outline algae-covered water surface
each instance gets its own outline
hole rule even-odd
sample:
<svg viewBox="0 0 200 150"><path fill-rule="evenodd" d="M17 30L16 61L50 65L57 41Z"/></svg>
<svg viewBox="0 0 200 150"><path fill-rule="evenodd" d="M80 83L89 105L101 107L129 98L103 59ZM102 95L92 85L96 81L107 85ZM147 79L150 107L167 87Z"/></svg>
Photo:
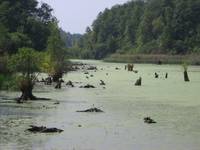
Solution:
<svg viewBox="0 0 200 150"><path fill-rule="evenodd" d="M97 66L97 71L92 70L85 74L83 70L66 73L63 78L66 82L70 80L74 83L75 87L66 86L64 82L62 89L57 90L52 86L44 85L40 83L35 86L34 94L39 97L51 98L51 101L32 101L21 104L16 104L13 100L15 97L20 96L20 92L7 92L5 91L0 93L0 149L5 150L27 150L31 149L38 150L131 150L200 150L200 67L196 66L189 66L188 70L190 82L184 82L183 77L183 68L179 65L162 65L140 64L135 64L134 68L139 73L129 72L124 69L125 64L111 63L106 63L99 61L73 60ZM65 130L61 133L31 133L26 130L31 125L35 125L59 128ZM76 111L90 108L94 106L104 111L103 113L81 113ZM145 124L143 118L148 116L152 118L158 123L154 124ZM96 87L91 89L79 88L82 85L90 84ZM142 77L142 86L135 86L134 83L140 77ZM159 78L154 78L155 71L159 74ZM100 85L100 79L104 81L106 85ZM168 73L168 79L164 78L166 73Z"/></svg>

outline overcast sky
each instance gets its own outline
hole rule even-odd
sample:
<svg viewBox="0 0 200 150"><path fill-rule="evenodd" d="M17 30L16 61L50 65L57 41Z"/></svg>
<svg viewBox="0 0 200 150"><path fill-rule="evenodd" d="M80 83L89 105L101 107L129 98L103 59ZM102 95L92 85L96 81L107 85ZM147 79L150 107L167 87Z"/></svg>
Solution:
<svg viewBox="0 0 200 150"><path fill-rule="evenodd" d="M122 4L128 1L129 0L37 0L40 2L44 2L49 4L54 10L54 14L57 18L59 21L59 26L63 28L65 31L73 33L84 33L87 26L90 26L95 18L96 18L100 11L102 11L106 8L109 8L117 4Z"/></svg>

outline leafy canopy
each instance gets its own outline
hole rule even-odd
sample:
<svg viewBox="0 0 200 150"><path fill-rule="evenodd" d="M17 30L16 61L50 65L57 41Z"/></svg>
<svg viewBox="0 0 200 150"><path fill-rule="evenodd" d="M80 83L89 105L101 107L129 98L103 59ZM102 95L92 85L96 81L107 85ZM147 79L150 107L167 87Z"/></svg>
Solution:
<svg viewBox="0 0 200 150"><path fill-rule="evenodd" d="M20 48L17 54L12 55L9 61L9 67L11 71L16 72L22 73L23 76L28 78L33 74L36 72L38 72L40 68L41 58L40 53L35 51L34 49L30 48Z"/></svg>

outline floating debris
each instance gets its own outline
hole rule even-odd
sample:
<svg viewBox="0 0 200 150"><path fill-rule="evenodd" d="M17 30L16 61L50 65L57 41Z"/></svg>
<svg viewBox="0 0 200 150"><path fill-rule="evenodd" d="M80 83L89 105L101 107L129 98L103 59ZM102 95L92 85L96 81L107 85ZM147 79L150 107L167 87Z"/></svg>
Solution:
<svg viewBox="0 0 200 150"><path fill-rule="evenodd" d="M145 117L144 120L145 123L150 124L156 123L156 121L155 121L149 117Z"/></svg>
<svg viewBox="0 0 200 150"><path fill-rule="evenodd" d="M88 70L97 70L97 67L93 66L91 66L86 69Z"/></svg>
<svg viewBox="0 0 200 150"><path fill-rule="evenodd" d="M80 88L97 88L95 86L88 84L84 86L80 86Z"/></svg>
<svg viewBox="0 0 200 150"><path fill-rule="evenodd" d="M102 80L100 80L100 85L106 85L104 81Z"/></svg>
<svg viewBox="0 0 200 150"><path fill-rule="evenodd" d="M73 82L69 80L66 84L68 86L74 87Z"/></svg>
<svg viewBox="0 0 200 150"><path fill-rule="evenodd" d="M60 102L55 102L54 105L56 105L60 104Z"/></svg>
<svg viewBox="0 0 200 150"><path fill-rule="evenodd" d="M84 110L78 111L76 112L104 112L102 110L95 107L92 108Z"/></svg>
<svg viewBox="0 0 200 150"><path fill-rule="evenodd" d="M26 129L29 131L35 133L53 133L58 132L59 133L64 131L62 129L54 128L48 128L44 126L37 126L31 125L30 127L32 128Z"/></svg>

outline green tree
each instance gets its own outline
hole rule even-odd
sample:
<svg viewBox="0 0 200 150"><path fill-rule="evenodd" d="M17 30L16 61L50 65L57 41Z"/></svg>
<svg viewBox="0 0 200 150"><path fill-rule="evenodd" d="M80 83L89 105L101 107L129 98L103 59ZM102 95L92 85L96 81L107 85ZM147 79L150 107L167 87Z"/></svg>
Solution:
<svg viewBox="0 0 200 150"><path fill-rule="evenodd" d="M49 69L53 71L49 73L53 76L53 81L56 82L61 78L62 78L63 73L65 64L65 46L63 41L62 41L59 29L56 23L52 23L54 24L51 24L51 34L48 39L48 48L47 46L48 51L47 52L49 56L49 62L52 64L48 65L53 69Z"/></svg>
<svg viewBox="0 0 200 150"><path fill-rule="evenodd" d="M123 53L148 53L177 54L198 53L200 49L199 41L200 11L200 0L138 0L136 1L130 1L122 5L116 5L110 9L106 9L98 15L96 20L92 23L92 28L86 32L80 40L78 45L82 52L87 52L88 56L99 59L107 56L110 54L118 52Z"/></svg>
<svg viewBox="0 0 200 150"><path fill-rule="evenodd" d="M36 78L36 74L39 70L41 61L41 56L40 58L38 51L37 53L34 49L28 48L23 48L19 49L19 52L12 56L9 61L9 67L12 72L16 73L16 74L18 77L18 84L20 91L21 89L22 94L18 101L19 102L29 100L34 100L37 98L32 94L32 90L33 90Z"/></svg>
<svg viewBox="0 0 200 150"><path fill-rule="evenodd" d="M57 22L54 16L52 16L52 8L47 4L43 3L39 7L37 0L22 0L18 1L8 0L3 0L1 1L0 2L0 31L1 35L0 40L0 48L4 50L5 52L10 53L12 54L17 52L18 48L27 47L31 47L37 50L41 51L46 49L47 45L48 38L50 35L50 29L49 24L53 22Z"/></svg>

